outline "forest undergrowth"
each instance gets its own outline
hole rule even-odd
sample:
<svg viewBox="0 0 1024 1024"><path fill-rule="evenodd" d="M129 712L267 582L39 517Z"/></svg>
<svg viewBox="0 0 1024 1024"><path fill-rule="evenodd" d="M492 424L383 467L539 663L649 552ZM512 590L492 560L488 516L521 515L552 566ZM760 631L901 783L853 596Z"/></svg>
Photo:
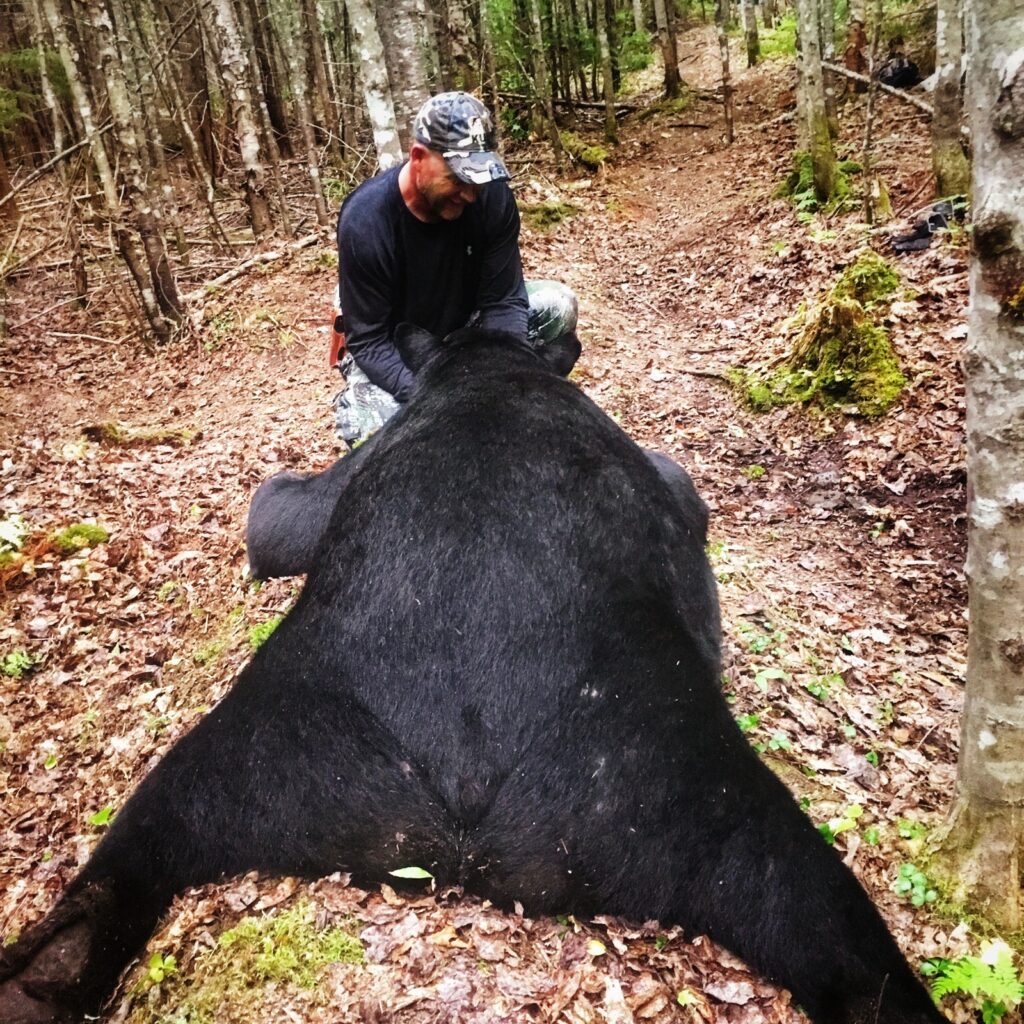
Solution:
<svg viewBox="0 0 1024 1024"><path fill-rule="evenodd" d="M963 399L959 360L967 303L967 246L954 231L927 250L895 258L888 240L931 196L927 121L915 109L882 97L875 158L897 211L894 222L868 234L855 208L805 217L776 191L791 170L793 125L786 102L796 77L789 64L769 62L737 74L737 141L724 145L720 103L694 97L690 107L622 118L620 142L601 171L556 175L542 146L519 146L510 155L522 206L557 205L560 215L544 226L525 216L522 243L527 276L565 280L580 296L583 357L573 379L639 442L671 454L687 467L712 511L710 550L723 604L726 660L723 684L740 725L868 888L911 961L976 952L976 940L927 879L927 837L941 823L952 793L965 662ZM340 384L326 363L335 260L329 231L314 244L205 294L185 338L155 352L133 337L113 290L79 312L64 268L39 261L9 281L0 445L0 511L18 521L25 560L0 569L0 780L6 821L0 861L0 933L9 938L52 904L146 769L219 698L297 594L299 580L256 586L247 578L242 527L252 490L273 471L322 469L336 457L329 400ZM366 894L340 875L314 883L251 876L182 897L125 983L111 1019L137 1021L276 1020L317 1021L785 1021L795 1015L788 999L705 939L643 922L524 918L421 883ZM890 411L875 419L792 405L757 414L744 405L733 371L774 367L786 357L794 316L825 293L866 244L893 263L900 285L874 314L888 332L908 383ZM260 911L294 914L300 923L270 941L287 963L312 963L324 933L356 935L363 950L320 969L312 988L298 967L276 973L258 956L236 958L237 973L219 967L223 933ZM706 38L695 33L683 48L689 84L705 95L716 79ZM44 180L27 200L41 247L63 229ZM856 160L862 132L863 96L843 105L840 155ZM98 524L108 536L83 531L62 548L53 535L82 523ZM576 125L579 136L597 138L598 123ZM969 1009L952 1001L949 1013L967 1020Z"/></svg>

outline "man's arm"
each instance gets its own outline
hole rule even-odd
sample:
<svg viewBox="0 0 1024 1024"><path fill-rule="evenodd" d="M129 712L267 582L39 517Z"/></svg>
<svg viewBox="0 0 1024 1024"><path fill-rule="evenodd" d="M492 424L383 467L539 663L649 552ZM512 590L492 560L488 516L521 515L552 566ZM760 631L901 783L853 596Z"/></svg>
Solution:
<svg viewBox="0 0 1024 1024"><path fill-rule="evenodd" d="M407 401L414 382L413 374L405 365L394 343L389 323L394 301L395 268L386 245L375 232L362 230L358 217L352 218L344 208L338 224L339 291L347 348L370 381L390 394L399 402Z"/></svg>
<svg viewBox="0 0 1024 1024"><path fill-rule="evenodd" d="M484 226L485 243L476 308L480 311L480 327L511 332L526 339L528 305L519 247L520 217L512 192L504 183L485 186L495 191L493 207L489 206Z"/></svg>

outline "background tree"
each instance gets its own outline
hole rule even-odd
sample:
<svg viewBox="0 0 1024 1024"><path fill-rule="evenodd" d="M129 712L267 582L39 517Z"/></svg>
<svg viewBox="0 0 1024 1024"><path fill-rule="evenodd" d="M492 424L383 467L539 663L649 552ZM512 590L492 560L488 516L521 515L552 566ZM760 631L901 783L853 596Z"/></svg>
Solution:
<svg viewBox="0 0 1024 1024"><path fill-rule="evenodd" d="M1024 109L1024 13L1018 0L988 0L968 5L969 107L973 146L973 225L969 330L965 360L967 407L967 467L970 480L967 571L970 615L966 697L962 726L956 797L940 856L953 887L988 919L1009 930L1019 929L1022 920L1020 863L1024 847L1024 722L1020 716L1024 693L1024 639L1020 611L1024 596L1019 572L1024 559L1024 520L1021 515L1024 468L1024 382L1015 368L1024 344Z"/></svg>
<svg viewBox="0 0 1024 1024"><path fill-rule="evenodd" d="M959 0L936 0L936 83L934 93L934 115L932 121L932 162L936 180L936 193L941 197L967 193L970 182L970 168L961 143L960 125L961 117L961 96L960 91L962 46L962 22Z"/></svg>
<svg viewBox="0 0 1024 1024"><path fill-rule="evenodd" d="M798 114L803 122L801 128L811 162L815 193L824 202L835 190L836 163L828 121L819 40L819 20L816 0L795 0L800 48L798 59L798 89L800 96L798 103Z"/></svg>

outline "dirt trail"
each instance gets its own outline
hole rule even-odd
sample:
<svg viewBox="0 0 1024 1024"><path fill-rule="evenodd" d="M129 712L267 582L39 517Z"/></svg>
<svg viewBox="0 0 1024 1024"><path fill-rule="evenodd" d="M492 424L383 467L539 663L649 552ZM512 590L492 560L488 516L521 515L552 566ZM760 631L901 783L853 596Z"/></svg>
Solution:
<svg viewBox="0 0 1024 1024"><path fill-rule="evenodd" d="M729 367L764 364L780 354L778 323L821 290L864 241L847 215L805 226L773 191L788 169L792 128L775 98L790 85L788 69L771 64L738 75L736 144L722 143L719 105L700 100L687 111L627 119L611 166L587 184L562 182L561 196L581 210L548 235L523 231L527 276L563 279L579 293L584 351L578 383L641 443L671 453L687 466L712 509L711 546L726 620L726 688L743 725L820 823L860 805L863 816L838 842L912 955L945 955L958 949L941 919L910 907L889 891L898 864L913 860L915 836L940 819L952 785L964 653L962 399L956 358L966 299L965 252L946 244L899 264L906 289L887 322L911 383L894 412L876 422L788 410L752 415L720 376ZM81 863L102 829L89 818L106 805L116 808L146 769L229 685L250 654L249 630L287 608L297 584L280 580L257 591L245 581L242 533L248 500L259 481L281 468L321 468L335 458L328 401L337 383L325 366L330 241L232 286L208 301L204 326L192 341L152 355L120 337L119 312L45 314L65 294L58 273L20 277L7 304L13 332L0 351L9 373L0 383L0 512L22 514L38 536L88 518L110 527L111 542L65 559L43 546L30 569L7 581L0 622L0 655L23 649L39 663L19 679L0 677L0 780L6 821L0 861L0 931L6 934L42 913ZM331 970L328 1008L283 990L264 1004L263 1019L340 1020L493 1020L498 1005L510 1020L591 1019L617 1008L653 1021L685 1019L675 995L692 988L705 1020L787 1019L786 1000L703 940L655 945L652 933L607 922L595 928L609 949L597 957L571 925L500 916L469 901L360 893L335 879L305 892L323 918L356 917L383 935L373 952L388 968ZM246 880L186 898L150 948L174 952L183 967L244 909L294 904L298 883ZM903 107L882 103L880 157L895 206L912 210L927 178L926 131ZM83 437L83 428L114 420L142 430L178 425L202 431L189 444L151 438L129 448ZM696 34L688 40L692 86L713 87L711 52ZM526 165L524 199L540 199L552 188L542 165ZM851 152L859 129L851 112L841 142ZM390 1006L395 1014L367 1018L368 1006Z"/></svg>

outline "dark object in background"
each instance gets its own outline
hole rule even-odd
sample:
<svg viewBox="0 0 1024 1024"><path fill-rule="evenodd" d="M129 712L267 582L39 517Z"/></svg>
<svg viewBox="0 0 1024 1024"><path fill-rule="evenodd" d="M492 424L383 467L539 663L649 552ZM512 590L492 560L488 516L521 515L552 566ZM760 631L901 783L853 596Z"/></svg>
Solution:
<svg viewBox="0 0 1024 1024"><path fill-rule="evenodd" d="M919 212L915 217L913 230L909 233L891 238L891 243L895 252L904 253L928 249L935 233L947 229L952 222L963 223L967 209L967 201L965 196L954 196L947 200L942 200Z"/></svg>
<svg viewBox="0 0 1024 1024"><path fill-rule="evenodd" d="M413 865L506 908L519 901L529 914L602 912L707 934L793 993L817 1024L945 1024L859 883L742 735L722 695L720 625L714 578L705 556L702 505L668 466L657 466L540 351L528 349L511 336L465 329L424 362L408 359L417 378L409 403L387 424L343 489L299 600L223 699L143 780L52 913L0 954L0 1021L9 1024L68 1024L99 1008L172 899L184 887L251 870L316 877L348 869L360 885L389 880L388 871Z"/></svg>
<svg viewBox="0 0 1024 1024"><path fill-rule="evenodd" d="M905 56L898 56L886 60L879 68L875 75L879 82L894 88L903 89L909 89L922 80L917 64Z"/></svg>

